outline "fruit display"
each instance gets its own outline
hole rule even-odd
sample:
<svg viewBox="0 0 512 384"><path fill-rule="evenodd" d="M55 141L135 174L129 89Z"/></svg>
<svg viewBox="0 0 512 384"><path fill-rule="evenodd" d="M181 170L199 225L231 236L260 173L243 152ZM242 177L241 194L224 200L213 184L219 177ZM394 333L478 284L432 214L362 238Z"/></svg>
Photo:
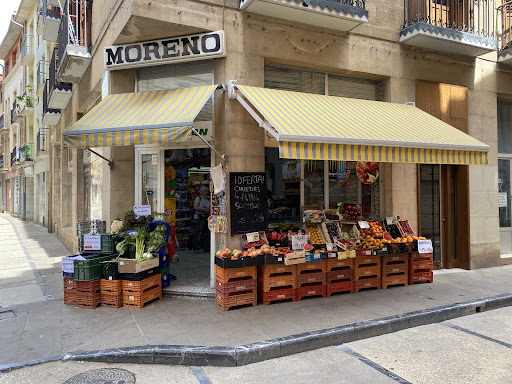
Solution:
<svg viewBox="0 0 512 384"><path fill-rule="evenodd" d="M325 244L319 229L317 226L306 226L307 231L309 235L310 239L311 242L316 245L321 245Z"/></svg>
<svg viewBox="0 0 512 384"><path fill-rule="evenodd" d="M414 234L414 232L409 224L407 220L399 220L397 224L398 227L403 237L404 236L413 236Z"/></svg>
<svg viewBox="0 0 512 384"><path fill-rule="evenodd" d="M382 238L383 236L383 228L379 222L377 221L370 221L368 223L370 227L373 237L378 238Z"/></svg>
<svg viewBox="0 0 512 384"><path fill-rule="evenodd" d="M329 221L339 221L340 219L339 212L336 210L334 209L324 210L325 215L325 219Z"/></svg>
<svg viewBox="0 0 512 384"><path fill-rule="evenodd" d="M257 240L259 241L252 242L248 242L244 241L244 249L250 248L253 247L258 247L262 246L266 244L263 240Z"/></svg>
<svg viewBox="0 0 512 384"><path fill-rule="evenodd" d="M321 210L305 210L304 213L304 222L309 223L320 223L324 220L325 216L323 211Z"/></svg>
<svg viewBox="0 0 512 384"><path fill-rule="evenodd" d="M336 239L340 239L341 237L341 232L339 227L337 223L335 222L326 222L325 225L326 231L330 239L330 243L334 243Z"/></svg>
<svg viewBox="0 0 512 384"><path fill-rule="evenodd" d="M342 214L343 220L352 220L359 221L361 217L361 210L359 206L360 205L354 204L344 203L342 206Z"/></svg>
<svg viewBox="0 0 512 384"><path fill-rule="evenodd" d="M396 224L388 224L387 226L386 224L386 229L389 233L393 239L394 238L400 237L402 236L401 233Z"/></svg>
<svg viewBox="0 0 512 384"><path fill-rule="evenodd" d="M216 256L222 259L226 259L237 260L242 257L255 257L266 254L270 255L277 256L293 252L289 248L283 247L276 247L265 244L258 249L254 247L249 248L243 251L236 249L231 250L228 248L223 249L216 252Z"/></svg>
<svg viewBox="0 0 512 384"><path fill-rule="evenodd" d="M353 242L345 238L340 238L335 241L335 245L341 250L344 251L348 250L352 250L356 248L356 244Z"/></svg>
<svg viewBox="0 0 512 384"><path fill-rule="evenodd" d="M370 249L381 248L385 246L388 242L387 240L383 239L377 239L371 236L367 236L361 243L357 245L357 248L366 249Z"/></svg>

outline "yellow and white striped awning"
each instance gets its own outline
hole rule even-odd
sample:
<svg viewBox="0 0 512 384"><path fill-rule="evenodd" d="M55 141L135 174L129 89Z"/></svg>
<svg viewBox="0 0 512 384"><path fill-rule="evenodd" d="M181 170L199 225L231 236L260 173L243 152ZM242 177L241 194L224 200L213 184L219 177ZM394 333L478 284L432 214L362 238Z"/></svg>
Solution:
<svg viewBox="0 0 512 384"><path fill-rule="evenodd" d="M77 148L147 144L169 142L177 142L190 140L192 133L193 121L217 87L216 85L198 87L109 95L72 126L64 135L66 146Z"/></svg>
<svg viewBox="0 0 512 384"><path fill-rule="evenodd" d="M392 162L450 164L487 164L487 154L489 147L485 144L452 126L411 105L311 94L238 85L236 87L244 97L236 96L241 103L261 125L279 141L280 157L298 159Z"/></svg>

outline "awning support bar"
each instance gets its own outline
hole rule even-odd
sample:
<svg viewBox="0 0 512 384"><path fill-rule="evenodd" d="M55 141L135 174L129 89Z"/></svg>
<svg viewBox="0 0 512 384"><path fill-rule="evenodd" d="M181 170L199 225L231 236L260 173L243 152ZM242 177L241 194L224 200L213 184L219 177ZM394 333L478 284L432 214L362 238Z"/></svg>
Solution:
<svg viewBox="0 0 512 384"><path fill-rule="evenodd" d="M89 148L84 149L87 150L99 157L108 162L109 167L112 167L113 163L113 161L112 159L108 159L101 155L95 151Z"/></svg>
<svg viewBox="0 0 512 384"><path fill-rule="evenodd" d="M225 155L221 155L205 138L193 127L192 126L192 130L207 146L221 158L226 162L228 161L228 155L224 154Z"/></svg>

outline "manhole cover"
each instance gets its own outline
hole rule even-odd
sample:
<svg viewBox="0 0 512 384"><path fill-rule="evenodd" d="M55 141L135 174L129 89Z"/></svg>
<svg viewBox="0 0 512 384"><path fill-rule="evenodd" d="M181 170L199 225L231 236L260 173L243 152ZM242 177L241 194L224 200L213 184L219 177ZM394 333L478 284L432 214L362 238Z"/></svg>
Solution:
<svg viewBox="0 0 512 384"><path fill-rule="evenodd" d="M105 368L103 369L98 369L85 372L77 375L65 381L63 384L135 384L135 375L127 370L112 368Z"/></svg>

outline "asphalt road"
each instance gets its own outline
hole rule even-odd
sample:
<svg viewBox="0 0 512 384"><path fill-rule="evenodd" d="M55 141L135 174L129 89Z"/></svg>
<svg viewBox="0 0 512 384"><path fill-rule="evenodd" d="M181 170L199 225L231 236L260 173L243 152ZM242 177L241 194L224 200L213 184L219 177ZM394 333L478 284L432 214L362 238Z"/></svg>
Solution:
<svg viewBox="0 0 512 384"><path fill-rule="evenodd" d="M47 363L0 374L0 384L29 383L61 384L82 383L174 383L228 384L235 383L288 383L292 384L309 383L366 383L386 384L399 383L444 383L512 384L512 306L496 310L455 319L442 323L412 328L399 332L346 344L235 368L89 363L72 361ZM123 371L112 371L88 372L88 378L81 380L73 376L93 370L115 368ZM110 374L110 381L101 381L99 374Z"/></svg>

